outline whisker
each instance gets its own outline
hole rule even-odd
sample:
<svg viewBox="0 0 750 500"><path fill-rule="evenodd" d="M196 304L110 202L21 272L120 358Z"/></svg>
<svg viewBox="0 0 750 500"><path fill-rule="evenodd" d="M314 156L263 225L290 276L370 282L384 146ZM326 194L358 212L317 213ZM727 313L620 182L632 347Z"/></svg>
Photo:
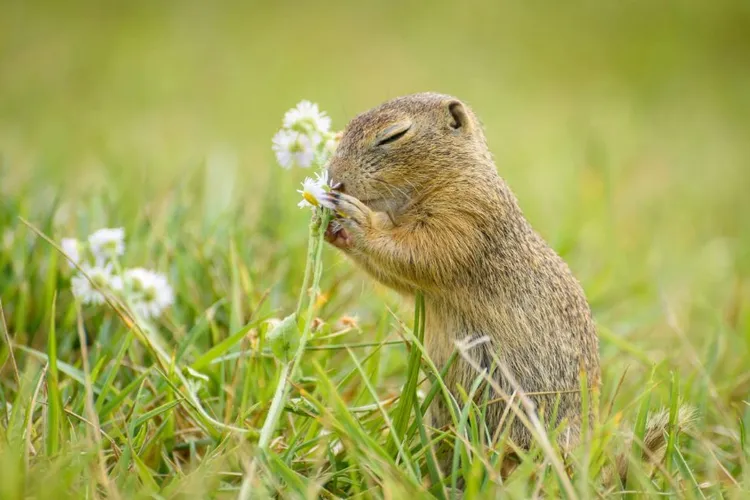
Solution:
<svg viewBox="0 0 750 500"><path fill-rule="evenodd" d="M398 193L406 198L408 198L409 193L405 190L381 179L374 177L370 176L369 179L373 180L382 184L388 189L390 195L394 197L394 188Z"/></svg>

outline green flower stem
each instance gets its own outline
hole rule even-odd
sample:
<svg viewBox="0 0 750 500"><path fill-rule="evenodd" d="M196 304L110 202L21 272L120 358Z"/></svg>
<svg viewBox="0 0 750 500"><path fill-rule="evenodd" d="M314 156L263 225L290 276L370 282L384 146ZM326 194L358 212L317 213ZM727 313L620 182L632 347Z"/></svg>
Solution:
<svg viewBox="0 0 750 500"><path fill-rule="evenodd" d="M272 401L270 409L260 433L258 445L261 450L265 451L268 447L278 424L283 406L288 396L289 375L292 362L287 362L282 367L278 385Z"/></svg>
<svg viewBox="0 0 750 500"><path fill-rule="evenodd" d="M317 233L314 237L316 244L315 252L313 256L313 280L305 323L301 338L297 350L293 359L292 377L295 377L304 352L311 333L312 323L314 318L316 299L320 292L320 280L322 276L322 252L324 245L324 234L331 218L331 214L329 210L323 210L320 219L320 223L317 228ZM303 289L303 294L308 292Z"/></svg>
<svg viewBox="0 0 750 500"><path fill-rule="evenodd" d="M318 224L318 216L312 218L309 229L308 243L306 264L302 286L297 305L296 312L297 318L302 313L302 309L304 304L304 300L307 295L313 265L313 261L315 254L315 250L317 241L315 237Z"/></svg>
<svg viewBox="0 0 750 500"><path fill-rule="evenodd" d="M297 349L293 358L282 366L279 382L270 407L269 412L262 428L258 444L259 448L266 451L275 432L284 406L288 398L291 385L295 378L311 332L312 322L314 317L316 298L319 292L319 284L322 273L322 250L324 245L323 236L331 218L330 210L321 210L319 217L314 218L310 227L310 242L308 250L306 270L297 310L297 317L301 312L304 299L308 292L308 286L311 272L313 273L312 284L304 326Z"/></svg>

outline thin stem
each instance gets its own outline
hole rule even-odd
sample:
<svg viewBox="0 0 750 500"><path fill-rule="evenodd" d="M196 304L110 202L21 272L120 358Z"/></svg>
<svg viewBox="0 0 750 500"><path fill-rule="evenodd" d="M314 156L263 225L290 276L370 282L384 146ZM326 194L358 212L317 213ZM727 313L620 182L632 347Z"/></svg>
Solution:
<svg viewBox="0 0 750 500"><path fill-rule="evenodd" d="M258 444L261 449L266 449L270 443L276 428L288 391L287 391L289 375L291 366L291 362L283 364L279 380L279 384L274 395L268 415L265 421L260 435Z"/></svg>
<svg viewBox="0 0 750 500"><path fill-rule="evenodd" d="M326 210L322 212L320 224L318 227L317 242L317 247L314 256L314 272L311 295L304 327L297 350L293 359L293 367L291 373L292 377L296 376L296 373L310 336L315 309L316 298L319 292L319 285L322 274L322 252L324 244L323 237L326 228L331 218L330 212Z"/></svg>
<svg viewBox="0 0 750 500"><path fill-rule="evenodd" d="M310 223L308 241L307 255L306 264L302 286L299 296L296 312L297 317L301 314L304 303L304 299L307 294L312 271L316 240L314 237L316 229L317 217L313 217Z"/></svg>
<svg viewBox="0 0 750 500"><path fill-rule="evenodd" d="M315 299L318 293L320 280L322 273L322 263L323 235L332 215L325 209L318 220L313 220L310 227L310 243L308 247L308 256L304 281L300 296L297 315L301 313L303 298L308 292L308 286L310 278L310 271L314 270L312 281L312 290L309 301L303 330L301 334L298 347L293 358L283 365L278 385L260 435L258 445L261 450L267 449L276 430L292 384L295 378L310 335L315 309Z"/></svg>

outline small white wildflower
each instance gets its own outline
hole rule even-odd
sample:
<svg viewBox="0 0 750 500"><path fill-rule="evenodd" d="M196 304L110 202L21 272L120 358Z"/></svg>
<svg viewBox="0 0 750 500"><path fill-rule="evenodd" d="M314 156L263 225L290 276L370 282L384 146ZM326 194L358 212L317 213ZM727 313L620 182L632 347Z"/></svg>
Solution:
<svg viewBox="0 0 750 500"><path fill-rule="evenodd" d="M89 236L88 241L92 252L97 261L106 261L112 258L123 254L125 249L124 242L125 233L123 228L104 228L98 230Z"/></svg>
<svg viewBox="0 0 750 500"><path fill-rule="evenodd" d="M133 268L125 271L123 280L116 280L114 287L122 291L130 298L130 303L135 313L140 317L146 319L159 317L163 311L174 303L174 293L165 276L161 274L142 268Z"/></svg>
<svg viewBox="0 0 750 500"><path fill-rule="evenodd" d="M320 173L317 173L315 179L309 177L304 180L302 184L302 189L297 191L302 195L302 200L297 204L301 208L314 208L323 204L323 197L327 192L326 188L328 184L328 174L325 170Z"/></svg>
<svg viewBox="0 0 750 500"><path fill-rule="evenodd" d="M81 244L77 239L73 238L65 238L61 240L61 248L68 258L68 263L71 268L75 267L74 263L79 265L81 261Z"/></svg>
<svg viewBox="0 0 750 500"><path fill-rule="evenodd" d="M113 288L112 283L113 279L111 266L91 266L84 262L81 266L88 278L83 274L78 274L71 279L71 287L74 295L82 304L99 305L105 302L105 297L92 283L92 282L101 288Z"/></svg>
<svg viewBox="0 0 750 500"><path fill-rule="evenodd" d="M311 166L315 157L315 149L310 137L296 131L291 130L281 129L273 138L273 150L280 165L285 169L289 169L296 165L303 168L307 168Z"/></svg>
<svg viewBox="0 0 750 500"><path fill-rule="evenodd" d="M306 100L302 100L295 108L291 109L285 114L283 122L284 128L310 134L317 133L319 138L320 135L328 133L331 124L331 120L325 113L319 110L318 105Z"/></svg>

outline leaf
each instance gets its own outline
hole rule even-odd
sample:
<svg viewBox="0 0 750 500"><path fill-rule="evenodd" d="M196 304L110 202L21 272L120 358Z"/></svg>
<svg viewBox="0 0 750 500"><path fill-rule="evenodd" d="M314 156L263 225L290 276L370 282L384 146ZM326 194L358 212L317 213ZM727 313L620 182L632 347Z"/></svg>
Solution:
<svg viewBox="0 0 750 500"><path fill-rule="evenodd" d="M277 358L282 362L288 362L296 351L299 345L299 340L300 336L297 324L297 315L294 313L285 318L274 326L266 335L266 340Z"/></svg>

